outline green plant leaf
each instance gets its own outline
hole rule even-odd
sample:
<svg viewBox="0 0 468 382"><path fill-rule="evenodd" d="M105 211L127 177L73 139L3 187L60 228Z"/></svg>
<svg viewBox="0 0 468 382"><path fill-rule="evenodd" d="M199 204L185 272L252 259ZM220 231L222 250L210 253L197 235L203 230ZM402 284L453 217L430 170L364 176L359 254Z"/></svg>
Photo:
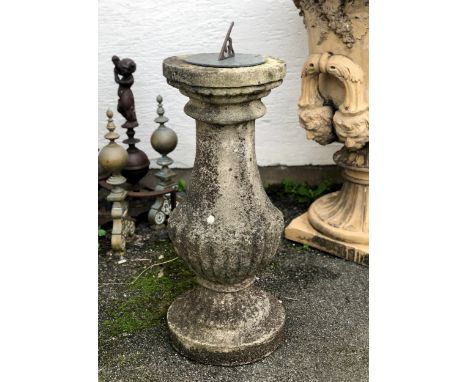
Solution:
<svg viewBox="0 0 468 382"><path fill-rule="evenodd" d="M185 192L186 190L186 183L185 179L182 178L178 181L177 186L179 191Z"/></svg>
<svg viewBox="0 0 468 382"><path fill-rule="evenodd" d="M270 185L267 189L268 193L276 194L284 196L288 196L292 200L301 203L311 203L316 199L330 191L331 182L331 178L328 177L321 181L319 185L313 188L306 183L300 183L294 182L289 179L284 179L281 184L275 185Z"/></svg>

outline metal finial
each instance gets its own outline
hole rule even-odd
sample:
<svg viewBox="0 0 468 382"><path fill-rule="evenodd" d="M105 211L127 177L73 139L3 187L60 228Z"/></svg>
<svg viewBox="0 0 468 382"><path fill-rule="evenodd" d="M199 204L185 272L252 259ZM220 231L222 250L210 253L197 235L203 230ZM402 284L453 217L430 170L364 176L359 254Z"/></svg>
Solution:
<svg viewBox="0 0 468 382"><path fill-rule="evenodd" d="M114 131L116 127L113 121L113 113L109 108L106 113L108 119L106 128L109 131L105 136L110 142L105 146L101 150L98 157L99 163L104 170L113 174L105 181L111 188L110 194L106 197L107 201L112 202L112 207L111 214L113 222L111 241L112 253L118 254L122 260L126 252L126 245L127 237L133 235L135 230L135 225L133 221L128 218L128 207L126 199L127 192L122 186L126 183L126 178L121 175L121 171L126 165L129 157L127 151L115 141L120 136Z"/></svg>
<svg viewBox="0 0 468 382"><path fill-rule="evenodd" d="M231 22L231 23L225 38L218 58L219 61L235 56L235 53L233 47L232 39L230 36L230 34L234 25L234 22Z"/></svg>
<svg viewBox="0 0 468 382"><path fill-rule="evenodd" d="M169 127L164 124L170 120L164 115L165 112L162 104L163 99L159 94L156 99L158 104L157 111L158 116L155 120L159 125L151 136L151 144L154 150L158 152L161 156L156 162L161 168L157 170L155 174L159 181L158 185L156 186L156 190L162 190L174 186L173 177L174 179L175 174L169 167L174 161L166 155L173 151L177 145L177 134Z"/></svg>
<svg viewBox="0 0 468 382"><path fill-rule="evenodd" d="M168 118L164 116L165 111L162 104L163 100L162 96L160 95L158 95L156 99L158 104L157 108L157 112L158 116L154 121L159 124L162 125L170 120Z"/></svg>
<svg viewBox="0 0 468 382"><path fill-rule="evenodd" d="M107 127L109 132L105 134L105 138L109 140L110 142L100 150L98 158L99 162L104 169L113 175L105 181L112 186L118 186L124 184L126 180L120 173L127 163L128 159L128 154L126 150L115 141L120 136L115 131L115 125L112 119L113 114L111 110L107 110L106 114L108 118Z"/></svg>
<svg viewBox="0 0 468 382"><path fill-rule="evenodd" d="M157 105L157 112L158 116L155 120L159 125L151 136L151 144L154 150L162 156L155 161L160 166L155 173L157 180L155 187L155 191L171 193L171 203L174 207L176 202L175 196L177 188L174 180L175 172L168 167L174 162L167 154L173 151L177 144L177 135L170 127L164 126L169 119L164 116L165 111L162 103L164 98L160 95L156 96ZM159 195L149 210L148 216L148 220L154 228L161 228L169 215L171 210L168 197Z"/></svg>
<svg viewBox="0 0 468 382"><path fill-rule="evenodd" d="M112 142L113 142L120 137L119 134L114 131L116 127L113 121L113 112L109 108L106 113L108 120L106 128L110 131L106 133L105 138Z"/></svg>

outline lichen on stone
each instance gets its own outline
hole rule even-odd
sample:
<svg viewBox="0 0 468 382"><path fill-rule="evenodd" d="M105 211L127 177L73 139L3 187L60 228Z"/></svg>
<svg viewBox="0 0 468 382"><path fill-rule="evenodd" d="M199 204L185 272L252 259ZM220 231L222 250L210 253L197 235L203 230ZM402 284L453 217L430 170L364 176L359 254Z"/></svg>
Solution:
<svg viewBox="0 0 468 382"><path fill-rule="evenodd" d="M357 39L362 38L367 32L367 13L359 12L364 7L368 7L369 1L365 0L295 0L295 5L301 9L300 15L303 15L303 11L306 10L315 16L309 27L317 27L320 32L320 36L318 42L318 46L327 39L329 30L335 33L348 48L352 48ZM306 23L305 17L303 22Z"/></svg>

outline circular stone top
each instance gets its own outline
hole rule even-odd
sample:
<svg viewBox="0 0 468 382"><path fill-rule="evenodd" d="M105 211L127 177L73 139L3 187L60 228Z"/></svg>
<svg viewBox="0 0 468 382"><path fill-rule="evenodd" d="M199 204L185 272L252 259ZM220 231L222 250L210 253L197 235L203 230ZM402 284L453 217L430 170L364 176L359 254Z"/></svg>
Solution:
<svg viewBox="0 0 468 382"><path fill-rule="evenodd" d="M165 59L163 62L163 74L169 82L181 83L193 86L212 88L235 88L239 87L260 85L280 81L284 78L286 71L286 63L279 59L271 57L263 57L265 63L252 66L224 68L226 67L211 67L196 65L186 62L187 56L174 56Z"/></svg>
<svg viewBox="0 0 468 382"><path fill-rule="evenodd" d="M260 55L248 54L236 54L235 56L231 57L221 60L218 59L220 53L203 53L199 54L191 55L186 57L185 61L192 64L197 65L211 67L234 68L252 66L263 64L265 61L264 57Z"/></svg>

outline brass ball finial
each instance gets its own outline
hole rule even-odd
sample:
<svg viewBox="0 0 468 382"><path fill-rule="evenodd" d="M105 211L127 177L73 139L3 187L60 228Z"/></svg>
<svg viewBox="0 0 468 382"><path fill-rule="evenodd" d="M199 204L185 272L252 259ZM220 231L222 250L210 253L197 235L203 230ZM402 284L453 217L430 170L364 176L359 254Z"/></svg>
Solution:
<svg viewBox="0 0 468 382"><path fill-rule="evenodd" d="M104 137L110 141L100 152L98 158L100 165L107 171L112 173L111 177L108 181L113 182L117 180L119 183L123 180L125 183L125 179L120 175L120 171L124 168L128 160L128 153L124 148L114 141L119 138L119 134L114 131L116 127L112 119L113 115L112 111L109 109L106 113L108 119L107 126L106 126L109 132Z"/></svg>
<svg viewBox="0 0 468 382"><path fill-rule="evenodd" d="M177 145L177 136L175 132L164 124L170 120L164 116L164 109L162 104L163 98L159 94L156 99L158 104L157 108L157 112L158 116L155 120L155 122L161 124L153 133L151 137L151 144L154 150L160 154L165 156L174 150Z"/></svg>

